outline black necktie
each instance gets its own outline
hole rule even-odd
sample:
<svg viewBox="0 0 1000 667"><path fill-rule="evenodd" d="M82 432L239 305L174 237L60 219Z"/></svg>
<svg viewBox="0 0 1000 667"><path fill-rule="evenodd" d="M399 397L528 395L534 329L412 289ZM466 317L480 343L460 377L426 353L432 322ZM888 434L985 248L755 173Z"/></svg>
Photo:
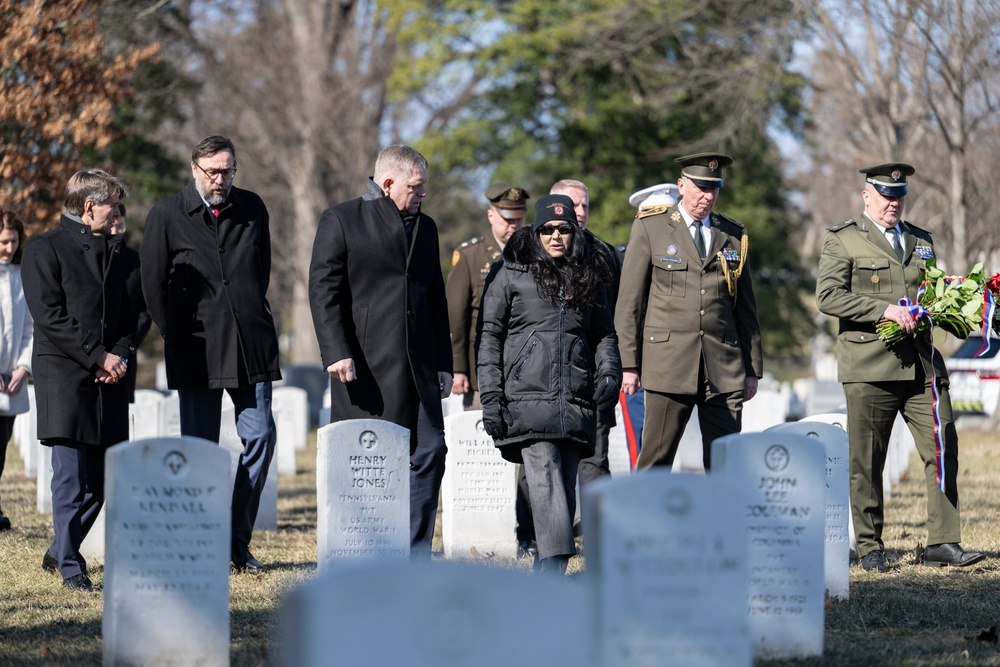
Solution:
<svg viewBox="0 0 1000 667"><path fill-rule="evenodd" d="M892 229L892 245L893 249L899 260L902 264L903 259L904 251L900 241L900 235L898 229Z"/></svg>
<svg viewBox="0 0 1000 667"><path fill-rule="evenodd" d="M691 224L694 234L694 238L697 250L701 259L704 260L707 255L707 251L701 227L702 227L701 221L697 221Z"/></svg>

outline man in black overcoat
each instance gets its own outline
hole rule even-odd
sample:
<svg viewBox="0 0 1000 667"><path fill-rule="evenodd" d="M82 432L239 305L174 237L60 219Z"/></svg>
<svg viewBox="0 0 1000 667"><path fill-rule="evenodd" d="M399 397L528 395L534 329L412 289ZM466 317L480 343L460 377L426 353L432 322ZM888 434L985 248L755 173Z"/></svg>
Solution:
<svg viewBox="0 0 1000 667"><path fill-rule="evenodd" d="M52 496L54 539L42 558L42 568L60 573L67 588L91 592L93 588L80 547L103 506L105 452L108 447L128 439L128 394L125 379L128 358L133 354L136 317L126 293L125 263L120 253L122 237L111 232L118 201L128 193L122 181L99 169L79 171L68 180L65 197L65 211L58 226L33 238L25 247L22 270L26 301L35 323L33 365L39 441L52 449Z"/></svg>
<svg viewBox="0 0 1000 667"><path fill-rule="evenodd" d="M142 287L149 313L163 337L168 386L179 391L181 434L219 442L222 393L224 389L234 402L236 429L245 449L239 459L232 500L231 562L237 571L259 572L264 567L250 552L249 545L276 440L276 431L271 409L272 381L280 379L277 333L266 296L270 278L271 254L268 211L258 194L232 186L236 171L235 147L227 137L213 135L201 140L192 151L191 168L193 179L184 190L156 204L148 214L140 252Z"/></svg>
<svg viewBox="0 0 1000 667"><path fill-rule="evenodd" d="M311 308L323 364L331 376L331 422L361 418L380 418L411 429L411 554L429 558L446 451L441 400L450 394L453 368L445 290L440 266L438 233L434 221L419 210L426 193L427 161L409 146L395 145L380 151L365 196L328 208L320 219L311 261L309 292Z"/></svg>

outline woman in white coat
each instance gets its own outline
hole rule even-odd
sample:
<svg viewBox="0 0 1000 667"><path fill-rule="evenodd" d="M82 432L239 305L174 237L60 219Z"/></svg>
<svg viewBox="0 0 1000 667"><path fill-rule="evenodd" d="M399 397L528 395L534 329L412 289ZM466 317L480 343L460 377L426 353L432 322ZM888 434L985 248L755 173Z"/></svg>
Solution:
<svg viewBox="0 0 1000 667"><path fill-rule="evenodd" d="M26 306L22 285L20 269L21 251L25 239L24 224L11 210L0 209L0 478L3 474L7 445L12 435L15 415L29 411L28 387L32 351L33 320ZM11 525L0 504L0 531L9 530Z"/></svg>

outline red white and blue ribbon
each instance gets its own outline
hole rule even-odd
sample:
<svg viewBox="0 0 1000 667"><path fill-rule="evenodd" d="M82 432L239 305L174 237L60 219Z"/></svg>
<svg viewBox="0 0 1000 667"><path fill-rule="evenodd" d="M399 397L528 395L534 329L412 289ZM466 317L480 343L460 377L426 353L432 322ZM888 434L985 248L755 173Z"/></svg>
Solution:
<svg viewBox="0 0 1000 667"><path fill-rule="evenodd" d="M978 358L990 351L991 325L996 312L996 302L991 290L987 288L983 290L984 294L983 315L981 333L983 340L983 345L974 356Z"/></svg>
<svg viewBox="0 0 1000 667"><path fill-rule="evenodd" d="M941 419L939 409L939 400L934 363L933 328L933 321L924 307L918 304L914 304L906 295L899 299L899 305L907 308L911 315L917 320L926 317L930 327L929 335L931 342L931 376L933 431L935 448L936 482L938 489L945 492L945 449L942 437ZM918 290L918 297L924 288L923 284Z"/></svg>

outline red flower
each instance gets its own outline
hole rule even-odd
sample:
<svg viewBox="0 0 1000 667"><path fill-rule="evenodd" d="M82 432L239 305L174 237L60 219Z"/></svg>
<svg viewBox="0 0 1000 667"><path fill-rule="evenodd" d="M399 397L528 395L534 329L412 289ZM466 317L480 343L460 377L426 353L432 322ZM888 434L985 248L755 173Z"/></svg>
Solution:
<svg viewBox="0 0 1000 667"><path fill-rule="evenodd" d="M995 295L1000 296L1000 273L997 273L988 279L986 285L987 289Z"/></svg>

